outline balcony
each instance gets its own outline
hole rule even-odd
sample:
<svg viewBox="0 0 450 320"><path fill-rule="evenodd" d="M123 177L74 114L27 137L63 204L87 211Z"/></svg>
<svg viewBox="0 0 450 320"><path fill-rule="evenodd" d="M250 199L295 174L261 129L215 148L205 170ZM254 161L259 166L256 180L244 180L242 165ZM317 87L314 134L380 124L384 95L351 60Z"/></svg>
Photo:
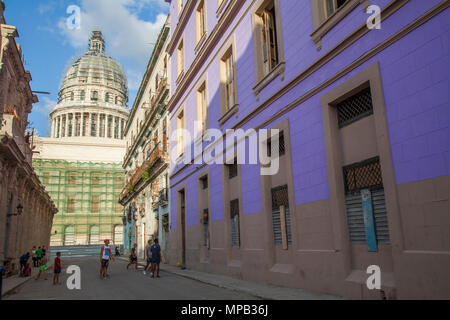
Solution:
<svg viewBox="0 0 450 320"><path fill-rule="evenodd" d="M169 159L168 155L166 151L162 150L160 142L155 147L151 152L147 152L147 156L145 160L141 166L137 168L130 174L130 178L124 189L122 191L119 197L119 202L124 201L137 191L136 188L140 181L146 181L150 179L154 179L154 177L157 173L155 170L159 168L158 164L168 164Z"/></svg>
<svg viewBox="0 0 450 320"><path fill-rule="evenodd" d="M159 204L162 206L164 206L168 204L168 190L169 189L165 188L159 191Z"/></svg>
<svg viewBox="0 0 450 320"><path fill-rule="evenodd" d="M5 113L2 120L0 124L0 137L6 136L7 137L14 142L15 146L11 146L10 150L14 153L16 157L25 158L25 161L31 165L32 159L32 151L29 144L29 136L24 136L24 131L21 127L18 118L13 114L9 114Z"/></svg>

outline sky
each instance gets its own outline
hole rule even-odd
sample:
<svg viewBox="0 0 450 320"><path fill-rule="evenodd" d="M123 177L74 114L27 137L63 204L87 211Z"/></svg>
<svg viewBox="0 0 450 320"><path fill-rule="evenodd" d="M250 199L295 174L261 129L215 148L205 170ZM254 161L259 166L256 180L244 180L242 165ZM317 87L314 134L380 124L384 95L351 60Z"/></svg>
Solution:
<svg viewBox="0 0 450 320"><path fill-rule="evenodd" d="M32 76L31 87L33 91L46 91L52 94L46 95L38 94L39 102L33 105L33 109L29 117L30 126L36 129L41 137L49 136L48 114L55 106L57 101L59 86L64 73L70 63L87 51L88 41L90 33L93 29L101 30L106 42L106 54L116 59L124 68L127 75L129 91L129 108L131 108L138 90L155 42L169 12L169 4L162 0L3 0L6 6L5 17L7 24L15 26L20 36L15 40L21 45L25 63L25 69L30 71ZM72 5L80 7L81 16L79 29L68 28L66 23L73 13L66 10Z"/></svg>

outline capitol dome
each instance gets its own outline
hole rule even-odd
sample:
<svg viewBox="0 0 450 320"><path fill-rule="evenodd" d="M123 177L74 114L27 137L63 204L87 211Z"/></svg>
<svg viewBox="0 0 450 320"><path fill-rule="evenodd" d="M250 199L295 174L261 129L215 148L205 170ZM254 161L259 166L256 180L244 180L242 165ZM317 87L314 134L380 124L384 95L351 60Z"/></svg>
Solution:
<svg viewBox="0 0 450 320"><path fill-rule="evenodd" d="M128 98L127 80L124 70L114 59L105 54L105 43L101 31L93 31L89 40L89 50L72 64L62 79L58 97L58 103L50 115L52 123L52 138L66 139L71 138L88 138L123 139L125 126L129 113L127 108Z"/></svg>

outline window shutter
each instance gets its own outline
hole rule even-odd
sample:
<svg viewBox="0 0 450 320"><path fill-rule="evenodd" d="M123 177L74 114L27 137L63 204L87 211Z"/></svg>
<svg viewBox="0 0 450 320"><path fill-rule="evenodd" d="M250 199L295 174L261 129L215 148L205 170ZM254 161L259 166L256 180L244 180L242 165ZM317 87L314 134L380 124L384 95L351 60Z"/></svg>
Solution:
<svg viewBox="0 0 450 320"><path fill-rule="evenodd" d="M274 237L274 242L277 246L282 244L282 233L280 212L280 206L285 206L286 228L288 244L292 244L291 227L291 223L289 206L288 193L288 188L286 184L285 186L279 187L272 189L272 221Z"/></svg>
<svg viewBox="0 0 450 320"><path fill-rule="evenodd" d="M361 190L366 189L370 190L372 201L372 207L374 219L375 231L375 235L377 243L389 244L390 242L386 207L385 202L385 197L381 173L381 168L378 157L376 157L362 162L344 167L345 191L346 189L345 201L347 216L347 220L350 242L356 244L362 244L367 243L362 204Z"/></svg>

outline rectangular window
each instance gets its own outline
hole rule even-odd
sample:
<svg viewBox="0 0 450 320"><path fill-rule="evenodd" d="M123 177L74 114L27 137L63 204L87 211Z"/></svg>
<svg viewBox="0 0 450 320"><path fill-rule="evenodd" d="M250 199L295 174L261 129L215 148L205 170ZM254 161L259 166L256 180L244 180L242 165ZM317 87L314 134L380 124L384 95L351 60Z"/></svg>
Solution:
<svg viewBox="0 0 450 320"><path fill-rule="evenodd" d="M283 245L284 249L287 249L287 245L292 244L291 227L291 223L289 207L288 190L288 185L283 186L271 189L272 199L272 222L274 238L274 243L277 245Z"/></svg>
<svg viewBox="0 0 450 320"><path fill-rule="evenodd" d="M100 118L99 133L99 137L105 137L105 121L106 117L105 114L100 114Z"/></svg>
<svg viewBox="0 0 450 320"><path fill-rule="evenodd" d="M230 207L231 229L231 245L239 247L240 245L240 229L239 208L239 199L235 199L230 202Z"/></svg>
<svg viewBox="0 0 450 320"><path fill-rule="evenodd" d="M69 185L73 185L76 184L76 178L77 174L75 173L69 173L68 178L68 183Z"/></svg>
<svg viewBox="0 0 450 320"><path fill-rule="evenodd" d="M74 213L75 211L75 197L73 196L67 196L67 213Z"/></svg>
<svg viewBox="0 0 450 320"><path fill-rule="evenodd" d="M113 122L113 118L110 114L107 119L107 136L108 138L112 138L112 132Z"/></svg>
<svg viewBox="0 0 450 320"><path fill-rule="evenodd" d="M370 88L365 89L353 96L338 104L337 107L338 120L339 128L344 127L365 117L369 116L373 114L373 109L371 92Z"/></svg>
<svg viewBox="0 0 450 320"><path fill-rule="evenodd" d="M235 75L234 77L233 55L231 51L230 51L229 55L223 60L225 65L225 103L226 111L230 110L235 104L234 87Z"/></svg>
<svg viewBox="0 0 450 320"><path fill-rule="evenodd" d="M79 137L81 133L81 115L80 113L76 113L75 116L75 136Z"/></svg>
<svg viewBox="0 0 450 320"><path fill-rule="evenodd" d="M327 17L328 17L335 13L338 9L344 5L347 0L324 0L326 4L326 13Z"/></svg>
<svg viewBox="0 0 450 320"><path fill-rule="evenodd" d="M121 127L120 131L121 139L125 138L124 137L124 129L125 123L124 119L121 119Z"/></svg>
<svg viewBox="0 0 450 320"><path fill-rule="evenodd" d="M184 73L184 63L185 65L184 58L184 42L182 39L178 47L177 52L178 63L177 76L180 77L180 75Z"/></svg>
<svg viewBox="0 0 450 320"><path fill-rule="evenodd" d="M82 134L83 138L85 136L87 136L88 125L89 117L89 113L84 113L83 116Z"/></svg>
<svg viewBox="0 0 450 320"><path fill-rule="evenodd" d="M85 92L83 89L80 93L80 100L83 101L85 100Z"/></svg>
<svg viewBox="0 0 450 320"><path fill-rule="evenodd" d="M264 75L269 73L278 65L279 61L277 39L276 27L276 23L275 6L272 0L258 15L260 20L261 28L261 36L263 64Z"/></svg>
<svg viewBox="0 0 450 320"><path fill-rule="evenodd" d="M72 137L73 129L73 114L69 114L68 117L68 135L66 136L71 137Z"/></svg>
<svg viewBox="0 0 450 320"><path fill-rule="evenodd" d="M91 206L91 211L95 213L98 213L100 208L99 200L100 200L98 195L94 195L93 197L92 195Z"/></svg>
<svg viewBox="0 0 450 320"><path fill-rule="evenodd" d="M57 128L56 137L59 138L60 136L61 121L61 117L58 117L57 124Z"/></svg>
<svg viewBox="0 0 450 320"><path fill-rule="evenodd" d="M163 151L166 152L167 150L167 119L168 118L164 119L163 124Z"/></svg>
<svg viewBox="0 0 450 320"><path fill-rule="evenodd" d="M202 0L198 6L197 9L197 36L197 42L199 42L203 37L206 33L206 19L205 4L205 0Z"/></svg>
<svg viewBox="0 0 450 320"><path fill-rule="evenodd" d="M207 97L206 94L206 82L204 82L200 87L197 92L197 121L200 122L200 132L204 132L208 127L207 121L208 117Z"/></svg>
<svg viewBox="0 0 450 320"><path fill-rule="evenodd" d="M96 113L92 113L94 114L91 114L92 118L91 123L91 135L92 137L96 137L97 135L97 120L98 118Z"/></svg>
<svg viewBox="0 0 450 320"><path fill-rule="evenodd" d="M101 178L100 174L93 174L92 179L92 184L95 185L99 185L101 180Z"/></svg>
<svg viewBox="0 0 450 320"><path fill-rule="evenodd" d="M235 159L233 164L228 164L226 165L228 169L228 175L229 179L232 179L238 176L238 170L237 159Z"/></svg>
<svg viewBox="0 0 450 320"><path fill-rule="evenodd" d="M114 119L114 138L117 139L119 138L119 119L120 118L116 117Z"/></svg>
<svg viewBox="0 0 450 320"><path fill-rule="evenodd" d="M178 155L179 157L183 155L185 150L185 146L184 135L183 130L184 132L184 111L181 111L177 118L177 126L178 132L177 143L177 147Z"/></svg>
<svg viewBox="0 0 450 320"><path fill-rule="evenodd" d="M205 176L201 178L200 178L202 189L204 190L208 188L208 177L207 175Z"/></svg>
<svg viewBox="0 0 450 320"><path fill-rule="evenodd" d="M279 152L279 156L281 156L285 155L286 150L285 143L284 132L282 131L280 131L278 141ZM272 149L273 148L275 147L270 138L267 143L267 149L269 158L273 154Z"/></svg>
<svg viewBox="0 0 450 320"><path fill-rule="evenodd" d="M43 184L49 184L50 180L50 173L48 172L44 172L43 175Z"/></svg>
<svg viewBox="0 0 450 320"><path fill-rule="evenodd" d="M347 216L347 222L349 233L351 243L360 244L369 243L370 233L370 226L373 226L374 232L373 236L376 243L383 243L388 244L390 241L386 207L382 177L381 164L380 166L379 157L375 157L361 162L344 167L343 169L345 188L345 200ZM363 205L364 201L368 201L368 205Z"/></svg>

